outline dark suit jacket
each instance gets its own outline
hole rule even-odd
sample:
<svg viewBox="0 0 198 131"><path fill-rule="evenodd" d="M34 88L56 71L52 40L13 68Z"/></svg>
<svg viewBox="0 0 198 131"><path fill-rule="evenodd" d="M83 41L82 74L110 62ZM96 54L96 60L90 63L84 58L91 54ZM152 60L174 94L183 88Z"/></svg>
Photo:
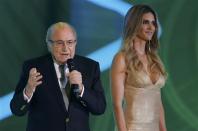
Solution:
<svg viewBox="0 0 198 131"><path fill-rule="evenodd" d="M14 96L10 104L11 109L12 113L18 116L22 116L28 113L27 131L89 131L89 113L97 115L104 113L106 107L106 103L103 90L101 83L100 76L100 71L98 62L92 60L81 56L75 55L74 60L75 65L77 70L81 72L84 86L84 93L81 99L77 99L71 94L68 111L66 110L63 99L58 82L52 58L50 54L24 62L21 76L16 88ZM30 102L28 103L24 100L23 95L23 91L27 83L29 72L29 70L35 66L39 72L43 75L42 84L37 87L35 92Z"/></svg>

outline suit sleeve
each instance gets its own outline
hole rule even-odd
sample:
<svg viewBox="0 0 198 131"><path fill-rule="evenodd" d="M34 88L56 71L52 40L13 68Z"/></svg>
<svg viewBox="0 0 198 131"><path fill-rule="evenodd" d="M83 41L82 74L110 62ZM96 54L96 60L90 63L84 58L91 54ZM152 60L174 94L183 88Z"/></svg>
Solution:
<svg viewBox="0 0 198 131"><path fill-rule="evenodd" d="M81 102L92 114L99 115L104 113L106 106L106 102L104 94L104 92L100 78L100 74L99 63L97 63L94 68L92 76L93 76L91 88L86 88L85 86L84 91L84 93L80 101L81 101Z"/></svg>
<svg viewBox="0 0 198 131"><path fill-rule="evenodd" d="M26 65L24 62L21 75L18 83L15 90L14 95L10 103L11 112L16 115L18 116L22 116L25 115L28 109L29 103L28 104L26 100L24 100L23 91L26 85L28 79L29 73L28 73L29 71L27 67L27 63Z"/></svg>

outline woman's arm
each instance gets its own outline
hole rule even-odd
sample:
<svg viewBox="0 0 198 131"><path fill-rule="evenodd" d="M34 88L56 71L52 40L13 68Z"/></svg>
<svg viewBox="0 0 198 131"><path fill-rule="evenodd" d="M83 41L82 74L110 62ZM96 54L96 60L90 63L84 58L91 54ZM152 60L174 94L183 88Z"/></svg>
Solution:
<svg viewBox="0 0 198 131"><path fill-rule="evenodd" d="M111 75L111 82L112 92L113 102L114 110L117 126L119 131L126 131L126 126L125 121L124 114L122 106L123 99L124 93L124 86L126 75L126 68L125 64L124 55L122 53L118 53L115 57L112 64Z"/></svg>
<svg viewBox="0 0 198 131"><path fill-rule="evenodd" d="M165 117L164 110L162 102L161 101L160 110L160 119L159 123L160 131L167 131L165 121Z"/></svg>

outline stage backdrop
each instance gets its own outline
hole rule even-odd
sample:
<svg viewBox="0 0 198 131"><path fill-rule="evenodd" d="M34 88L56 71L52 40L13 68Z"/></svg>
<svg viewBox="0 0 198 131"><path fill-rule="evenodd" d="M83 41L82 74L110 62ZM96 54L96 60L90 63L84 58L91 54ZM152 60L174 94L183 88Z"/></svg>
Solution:
<svg viewBox="0 0 198 131"><path fill-rule="evenodd" d="M160 25L160 31L159 35L160 39L160 55L165 64L168 74L168 79L164 88L162 88L162 98L165 110L167 127L168 131L198 131L198 106L197 102L198 98L198 50L198 17L197 8L198 2L195 0L133 0L124 1L118 0L69 0L71 1L61 0L52 1L44 0L34 0L30 1L22 0L13 1L9 0L0 0L0 14L1 18L0 25L0 107L0 131L25 131L26 121L26 116L22 117L17 117L12 115L9 108L9 103L11 98L20 74L22 63L24 60L38 56L47 53L45 38L47 27L56 21L66 21L70 23L76 28L78 35L77 53L99 61L101 66L101 75L107 101L107 109L104 115L98 116L91 116L90 121L92 131L114 131L115 127L112 104L109 79L110 67L114 54L119 50L121 43L121 39L123 19L128 9L135 4L140 3L144 3L150 5L157 11Z"/></svg>

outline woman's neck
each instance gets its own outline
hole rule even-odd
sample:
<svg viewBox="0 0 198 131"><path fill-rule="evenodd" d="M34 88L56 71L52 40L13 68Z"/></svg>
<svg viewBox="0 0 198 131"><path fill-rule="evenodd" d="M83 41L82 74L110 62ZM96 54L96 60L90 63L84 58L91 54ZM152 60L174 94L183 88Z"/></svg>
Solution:
<svg viewBox="0 0 198 131"><path fill-rule="evenodd" d="M135 51L138 53L136 54L140 56L145 55L145 51L146 41L136 38L133 40L133 44Z"/></svg>

